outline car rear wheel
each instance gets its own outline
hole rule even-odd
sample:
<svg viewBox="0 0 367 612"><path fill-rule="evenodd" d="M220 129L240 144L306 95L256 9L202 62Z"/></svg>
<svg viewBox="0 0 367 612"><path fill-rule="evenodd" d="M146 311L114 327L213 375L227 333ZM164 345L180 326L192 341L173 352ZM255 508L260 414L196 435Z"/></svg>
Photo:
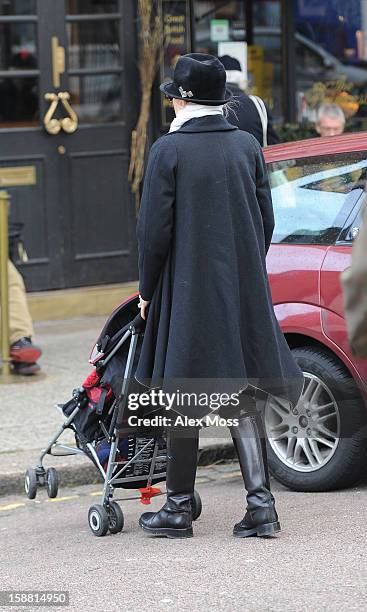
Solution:
<svg viewBox="0 0 367 612"><path fill-rule="evenodd" d="M267 404L265 412L265 424L268 441L269 468L274 477L289 488L300 491L325 491L353 485L366 471L367 460L366 421L366 407L357 386L349 373L335 356L321 349L310 347L292 349L293 356L305 375L305 383L299 403L294 409L285 402L273 399Z"/></svg>

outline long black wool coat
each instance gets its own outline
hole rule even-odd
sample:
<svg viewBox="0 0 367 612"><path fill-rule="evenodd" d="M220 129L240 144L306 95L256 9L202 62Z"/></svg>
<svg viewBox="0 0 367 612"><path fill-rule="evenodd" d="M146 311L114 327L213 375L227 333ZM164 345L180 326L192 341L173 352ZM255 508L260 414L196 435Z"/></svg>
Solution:
<svg viewBox="0 0 367 612"><path fill-rule="evenodd" d="M145 179L137 230L139 253L140 292L144 300L151 300L141 354L136 373L136 379L150 387L162 387L164 391L237 392L249 383L263 390L296 403L302 390L303 377L293 358L275 317L266 270L265 257L270 244L274 225L273 211L265 163L260 146L253 136L229 124L222 115L193 118L175 132L163 136L154 143L150 153ZM214 406L191 406L174 407L181 414L198 417L209 413Z"/></svg>

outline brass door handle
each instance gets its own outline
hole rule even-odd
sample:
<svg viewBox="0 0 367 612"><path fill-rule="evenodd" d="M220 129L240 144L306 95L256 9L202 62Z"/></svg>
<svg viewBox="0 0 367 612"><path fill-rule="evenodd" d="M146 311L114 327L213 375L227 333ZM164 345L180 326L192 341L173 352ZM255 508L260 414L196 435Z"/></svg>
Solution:
<svg viewBox="0 0 367 612"><path fill-rule="evenodd" d="M56 135L60 132L61 126L59 120L53 117L54 114L58 105L59 101L58 95L54 93L45 93L45 100L51 102L48 110L44 117L43 123L46 130L49 134Z"/></svg>
<svg viewBox="0 0 367 612"><path fill-rule="evenodd" d="M64 131L68 133L72 133L75 132L78 126L78 119L77 115L71 106L69 101L70 99L70 94L67 92L59 92L58 96L67 112L68 112L69 116L61 119L61 125Z"/></svg>
<svg viewBox="0 0 367 612"><path fill-rule="evenodd" d="M57 135L62 128L65 132L70 134L76 131L78 124L78 119L77 115L71 106L69 101L71 95L67 92L59 92L58 94L54 93L45 93L45 100L50 101L50 106L46 113L43 121L45 129L50 134ZM54 115L60 101L69 115L60 119L54 118Z"/></svg>

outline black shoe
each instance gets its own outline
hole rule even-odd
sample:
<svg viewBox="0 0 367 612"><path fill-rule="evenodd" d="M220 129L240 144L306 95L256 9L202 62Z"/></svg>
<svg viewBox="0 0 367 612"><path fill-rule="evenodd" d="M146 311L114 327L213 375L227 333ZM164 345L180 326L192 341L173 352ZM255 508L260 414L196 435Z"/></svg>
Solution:
<svg viewBox="0 0 367 612"><path fill-rule="evenodd" d="M277 514L274 507L272 515L268 510L263 515L259 514L254 516L249 509L246 513L244 518L239 523L235 524L233 531L233 535L237 537L247 537L254 536L267 537L275 534L281 531L280 525Z"/></svg>
<svg viewBox="0 0 367 612"><path fill-rule="evenodd" d="M167 495L167 500L164 506L157 512L147 512L140 517L139 524L144 531L152 535L163 536L170 538L187 538L193 536L192 521L192 502L197 464L199 431L193 427L183 428L171 427L167 433L167 473L166 477Z"/></svg>
<svg viewBox="0 0 367 612"><path fill-rule="evenodd" d="M139 524L145 532L155 535L159 535L171 538L187 538L193 536L192 521L192 514L191 501L185 496L178 496L170 496L161 510L155 513L151 512L144 513L139 520Z"/></svg>
<svg viewBox="0 0 367 612"><path fill-rule="evenodd" d="M10 357L12 362L20 362L34 364L40 357L42 353L41 349L37 346L33 344L31 338L27 337L23 337L11 345L10 350Z"/></svg>
<svg viewBox="0 0 367 612"><path fill-rule="evenodd" d="M261 414L257 411L254 403L252 413L240 416L238 427L232 427L231 432L238 457L247 493L247 510L243 519L234 526L233 535L238 537L261 536L269 536L281 531L275 506L274 498L270 490L270 482L268 468L265 437Z"/></svg>
<svg viewBox="0 0 367 612"><path fill-rule="evenodd" d="M40 372L40 366L36 363L35 363L12 362L12 370L14 374L26 376L34 375Z"/></svg>

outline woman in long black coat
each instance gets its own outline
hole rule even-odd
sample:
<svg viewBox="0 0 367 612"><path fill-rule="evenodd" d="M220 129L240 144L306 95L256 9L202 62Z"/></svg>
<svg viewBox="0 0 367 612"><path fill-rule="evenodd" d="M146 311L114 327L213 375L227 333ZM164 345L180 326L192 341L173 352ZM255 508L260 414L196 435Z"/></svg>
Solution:
<svg viewBox="0 0 367 612"><path fill-rule="evenodd" d="M272 205L265 164L260 146L254 137L229 124L223 116L223 106L231 98L225 87L225 71L218 59L208 55L189 54L178 59L173 82L162 85L161 89L173 100L176 116L169 133L158 140L151 149L145 180L138 226L140 291L142 315L148 319L136 378L151 388L159 387L168 393L176 391L232 394L242 392L237 398L239 423L231 429L247 491L247 510L244 519L233 528L236 536L268 535L281 530L270 490L264 438L260 414L256 410L256 394L261 390L297 404L304 380L291 355L274 313L264 259L270 244L274 225ZM191 506L197 461L198 428L191 428L191 435L184 435L181 428L172 426L168 436L167 502L158 513L144 513L139 523L146 532L171 537L187 537L193 535ZM204 417L214 406L201 403L186 405L177 400L174 406L175 416ZM223 403L220 414L232 416L235 400Z"/></svg>

